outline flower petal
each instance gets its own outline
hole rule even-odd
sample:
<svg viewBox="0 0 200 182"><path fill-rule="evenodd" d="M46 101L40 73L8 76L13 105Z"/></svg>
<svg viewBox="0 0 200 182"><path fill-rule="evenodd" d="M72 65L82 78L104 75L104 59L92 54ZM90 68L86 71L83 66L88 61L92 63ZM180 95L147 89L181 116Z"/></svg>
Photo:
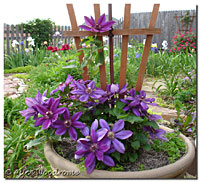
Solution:
<svg viewBox="0 0 200 182"><path fill-rule="evenodd" d="M70 138L74 140L75 142L77 139L77 134L76 130L72 127L70 127L68 131Z"/></svg>
<svg viewBox="0 0 200 182"><path fill-rule="evenodd" d="M141 115L138 109L137 108L133 108L132 111L136 116L141 116Z"/></svg>
<svg viewBox="0 0 200 182"><path fill-rule="evenodd" d="M102 23L101 27L105 29L107 28L111 28L112 25L115 24L115 21L110 21Z"/></svg>
<svg viewBox="0 0 200 182"><path fill-rule="evenodd" d="M68 109L69 108L65 108L65 112L63 114L64 119L66 120L70 120L70 113Z"/></svg>
<svg viewBox="0 0 200 182"><path fill-rule="evenodd" d="M73 123L72 121L72 126L76 128L82 129L83 127L84 129L86 125L79 121L74 121Z"/></svg>
<svg viewBox="0 0 200 182"><path fill-rule="evenodd" d="M51 111L54 112L55 112L55 111L59 105L60 99L58 97L57 100L56 98L50 108Z"/></svg>
<svg viewBox="0 0 200 182"><path fill-rule="evenodd" d="M123 144L124 143L122 143L118 140L115 138L112 142L114 147L118 152L123 153L125 152L125 148Z"/></svg>
<svg viewBox="0 0 200 182"><path fill-rule="evenodd" d="M66 110L66 108L62 107L61 108L57 108L55 112L53 113L55 114L59 114L57 115L63 114Z"/></svg>
<svg viewBox="0 0 200 182"><path fill-rule="evenodd" d="M92 91L95 87L95 83L96 82L92 81L87 85L87 87L92 89Z"/></svg>
<svg viewBox="0 0 200 182"><path fill-rule="evenodd" d="M138 105L139 103L140 105L140 101L137 99L133 100L129 105L130 107L134 107Z"/></svg>
<svg viewBox="0 0 200 182"><path fill-rule="evenodd" d="M88 94L84 94L78 99L82 102L84 102L88 101L89 97L89 95Z"/></svg>
<svg viewBox="0 0 200 182"><path fill-rule="evenodd" d="M85 93L84 90L74 90L69 93L80 95L81 95Z"/></svg>
<svg viewBox="0 0 200 182"><path fill-rule="evenodd" d="M80 130L82 134L86 137L87 136L89 136L89 128L87 127L85 127Z"/></svg>
<svg viewBox="0 0 200 182"><path fill-rule="evenodd" d="M106 128L109 132L110 130L110 128L108 124L104 119L100 119L99 122L101 127L104 128Z"/></svg>
<svg viewBox="0 0 200 182"><path fill-rule="evenodd" d="M45 115L46 112L48 111L47 108L41 105L37 104L36 107L37 110L40 114Z"/></svg>
<svg viewBox="0 0 200 182"><path fill-rule="evenodd" d="M109 131L105 128L102 128L98 130L97 133L98 138L97 141L99 141L103 139L107 133Z"/></svg>
<svg viewBox="0 0 200 182"><path fill-rule="evenodd" d="M100 89L93 91L94 94L99 95L105 95L106 93L104 90Z"/></svg>
<svg viewBox="0 0 200 182"><path fill-rule="evenodd" d="M87 31L91 31L91 28L85 25L81 25L78 27Z"/></svg>
<svg viewBox="0 0 200 182"><path fill-rule="evenodd" d="M96 143L98 138L96 133L95 130L91 130L91 138L93 143Z"/></svg>
<svg viewBox="0 0 200 182"><path fill-rule="evenodd" d="M89 153L89 154L85 160L85 166L86 168L90 166L91 164L92 166L92 162L93 163L95 158L95 154L93 152Z"/></svg>
<svg viewBox="0 0 200 182"><path fill-rule="evenodd" d="M88 166L87 170L87 174L91 174L93 171L95 167L96 161L96 159L94 159L92 164L89 166Z"/></svg>
<svg viewBox="0 0 200 182"><path fill-rule="evenodd" d="M96 150L96 154L97 160L102 161L103 161L103 152L99 150Z"/></svg>
<svg viewBox="0 0 200 182"><path fill-rule="evenodd" d="M31 107L39 103L33 98L25 98L25 102L28 107Z"/></svg>
<svg viewBox="0 0 200 182"><path fill-rule="evenodd" d="M125 112L131 109L129 106L125 106L123 109Z"/></svg>
<svg viewBox="0 0 200 182"><path fill-rule="evenodd" d="M79 120L79 119L81 116L83 112L81 111L76 113L72 116L72 119L71 117L72 122Z"/></svg>
<svg viewBox="0 0 200 182"><path fill-rule="evenodd" d="M43 124L43 123L45 119L46 118L42 117L40 118L39 118L35 121L34 126L37 127Z"/></svg>
<svg viewBox="0 0 200 182"><path fill-rule="evenodd" d="M119 120L113 125L113 129L112 130L114 133L119 131L123 129L124 127L124 120L121 119Z"/></svg>
<svg viewBox="0 0 200 182"><path fill-rule="evenodd" d="M92 124L91 127L91 131L94 130L96 131L98 127L98 121L99 120L95 119Z"/></svg>
<svg viewBox="0 0 200 182"><path fill-rule="evenodd" d="M106 21L105 12L104 14L100 16L97 22L98 25L100 25Z"/></svg>
<svg viewBox="0 0 200 182"><path fill-rule="evenodd" d="M90 17L84 16L85 22L88 26L93 27L95 26L95 21L94 23L93 19L88 18Z"/></svg>
<svg viewBox="0 0 200 182"><path fill-rule="evenodd" d="M115 137L123 140L124 139L126 139L130 137L131 135L132 137L133 132L129 130L125 130L121 131L115 134Z"/></svg>
<svg viewBox="0 0 200 182"><path fill-rule="evenodd" d="M43 123L42 126L43 124L42 129L44 130L50 127L51 123L51 120L50 119L46 119Z"/></svg>
<svg viewBox="0 0 200 182"><path fill-rule="evenodd" d="M55 135L64 135L66 132L67 128L63 127L64 128L58 128L55 133Z"/></svg>
<svg viewBox="0 0 200 182"><path fill-rule="evenodd" d="M115 166L114 160L109 156L108 155L104 155L103 159L103 163L108 166L113 167L111 166Z"/></svg>
<svg viewBox="0 0 200 182"><path fill-rule="evenodd" d="M144 97L145 98L146 98L146 94L144 90L141 90L140 92L140 96Z"/></svg>
<svg viewBox="0 0 200 182"><path fill-rule="evenodd" d="M147 105L145 102L141 102L140 104L142 108L143 111L147 111L149 107Z"/></svg>
<svg viewBox="0 0 200 182"><path fill-rule="evenodd" d="M40 90L37 90L37 94L36 94L35 98L38 103L41 103L42 101L42 96L40 92L38 91Z"/></svg>

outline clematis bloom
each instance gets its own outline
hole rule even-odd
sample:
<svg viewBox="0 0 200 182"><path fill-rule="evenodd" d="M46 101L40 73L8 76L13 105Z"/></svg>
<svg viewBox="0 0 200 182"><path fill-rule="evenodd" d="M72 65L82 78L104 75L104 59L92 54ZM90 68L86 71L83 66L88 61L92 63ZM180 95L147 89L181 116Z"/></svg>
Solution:
<svg viewBox="0 0 200 182"><path fill-rule="evenodd" d="M106 19L105 14L104 14L100 16L96 24L95 21L93 17L91 15L91 18L90 18L86 16L84 16L85 21L86 25L80 25L79 27L87 31L96 32L105 32L110 30L112 25L116 22L114 21L107 21L106 23Z"/></svg>

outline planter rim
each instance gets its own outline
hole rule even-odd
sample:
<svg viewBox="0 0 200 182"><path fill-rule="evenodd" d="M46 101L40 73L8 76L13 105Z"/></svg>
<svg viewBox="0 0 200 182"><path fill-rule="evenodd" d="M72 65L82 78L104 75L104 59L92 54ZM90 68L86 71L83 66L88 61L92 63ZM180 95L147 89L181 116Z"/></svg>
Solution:
<svg viewBox="0 0 200 182"><path fill-rule="evenodd" d="M187 170L187 169L191 164L194 158L195 152L194 146L190 140L185 136L182 134L178 135L183 139L186 145L186 152L180 159L173 163L165 166L149 170L139 171L116 171L96 170L96 169L89 175L86 174L86 172L81 172L80 175L76 176L66 176L66 178L98 178L151 178L172 178L179 175ZM79 171L80 173L80 169L77 166L77 165L62 157L55 151L50 141L48 141L44 146L44 152L47 160L51 165L51 166L54 170L57 169L69 171ZM174 130L167 127L163 126L160 125L160 128L164 129L164 130L169 132L173 132Z"/></svg>

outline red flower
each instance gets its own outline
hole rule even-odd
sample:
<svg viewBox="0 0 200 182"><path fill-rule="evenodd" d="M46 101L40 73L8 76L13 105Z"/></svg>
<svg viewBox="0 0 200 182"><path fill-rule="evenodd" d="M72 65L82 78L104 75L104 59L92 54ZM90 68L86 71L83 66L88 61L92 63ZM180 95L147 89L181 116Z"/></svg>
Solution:
<svg viewBox="0 0 200 182"><path fill-rule="evenodd" d="M177 52L182 48L180 47L178 47L177 50Z"/></svg>
<svg viewBox="0 0 200 182"><path fill-rule="evenodd" d="M188 30L191 32L192 32L192 30Z"/></svg>
<svg viewBox="0 0 200 182"><path fill-rule="evenodd" d="M52 52L56 52L58 50L57 47L53 47Z"/></svg>
<svg viewBox="0 0 200 182"><path fill-rule="evenodd" d="M183 49L186 49L186 47L183 47Z"/></svg>
<svg viewBox="0 0 200 182"><path fill-rule="evenodd" d="M52 46L48 46L47 49L48 50L52 50L54 48Z"/></svg>
<svg viewBox="0 0 200 182"><path fill-rule="evenodd" d="M62 47L61 51L62 50L70 50L70 48L68 44L63 44Z"/></svg>
<svg viewBox="0 0 200 182"><path fill-rule="evenodd" d="M184 37L184 34L181 34L180 36L181 38Z"/></svg>
<svg viewBox="0 0 200 182"><path fill-rule="evenodd" d="M172 38L175 39L177 38L177 35L176 35Z"/></svg>
<svg viewBox="0 0 200 182"><path fill-rule="evenodd" d="M174 41L173 44L176 44L177 42L178 41Z"/></svg>

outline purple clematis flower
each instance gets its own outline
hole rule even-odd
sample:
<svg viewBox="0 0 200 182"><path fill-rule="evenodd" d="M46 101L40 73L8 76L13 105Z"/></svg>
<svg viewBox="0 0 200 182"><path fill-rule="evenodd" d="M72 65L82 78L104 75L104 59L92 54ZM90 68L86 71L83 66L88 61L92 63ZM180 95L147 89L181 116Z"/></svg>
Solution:
<svg viewBox="0 0 200 182"><path fill-rule="evenodd" d="M44 104L45 102L47 91L46 89L43 94L42 96L41 94L38 90L36 95L35 98L25 98L25 102L28 107L26 110L19 111L21 115L25 117L25 122L32 116L34 116L34 119L37 119L38 113L36 106L38 104Z"/></svg>
<svg viewBox="0 0 200 182"><path fill-rule="evenodd" d="M91 138L81 138L77 141L82 144L81 145L75 153L75 155L82 156L87 156L85 160L85 166L87 169L87 174L90 174L94 170L96 162L96 159L100 161L103 161L104 157L104 152L108 151L110 147L110 145L109 144L104 142L103 140L99 140L97 133L92 128L91 133ZM105 135L107 131L104 127L104 130Z"/></svg>
<svg viewBox="0 0 200 182"><path fill-rule="evenodd" d="M70 118L70 113L68 109L66 107L64 114L63 112L64 121L58 120L53 123L53 127L57 129L55 133L57 135L64 135L66 133L67 129L70 137L71 138L76 141L77 139L77 133L75 129L75 128L82 129L86 127L86 125L79 121L78 121L82 114L82 112L78 112L76 113L71 117Z"/></svg>
<svg viewBox="0 0 200 182"><path fill-rule="evenodd" d="M115 94L123 94L128 90L127 85L127 84L124 85L120 91L119 86L118 84L108 84L106 87L106 94L101 97L99 101L100 101L101 104L105 104L103 103L106 102L106 101L111 99Z"/></svg>
<svg viewBox="0 0 200 182"><path fill-rule="evenodd" d="M59 84L58 88L57 88L52 91L51 90L50 96L51 96L59 90L63 92L64 92L64 90L69 84L73 79L73 78L69 73L68 76L65 82L66 83L63 83Z"/></svg>
<svg viewBox="0 0 200 182"><path fill-rule="evenodd" d="M167 133L162 129L160 127L159 129L155 129L149 126L143 126L143 130L149 133L152 139L155 139L155 137L162 140L168 141L168 139L162 135L164 135Z"/></svg>
<svg viewBox="0 0 200 182"><path fill-rule="evenodd" d="M105 32L110 30L112 25L116 22L114 21L107 21L106 23L106 19L105 14L104 14L100 16L96 24L95 21L93 17L91 15L91 18L90 18L86 16L84 16L85 21L86 25L80 25L79 27L87 31L96 32Z"/></svg>
<svg viewBox="0 0 200 182"><path fill-rule="evenodd" d="M79 89L71 91L72 95L73 94L81 95L80 96L79 100L82 102L84 102L88 101L89 97L91 97L93 99L98 99L103 95L105 94L105 90L104 92L103 90L98 88L99 89L94 90L95 88L95 83L94 81L90 81L88 85L87 84L87 88L86 86L82 84L78 84L78 83L76 84L78 88Z"/></svg>
<svg viewBox="0 0 200 182"><path fill-rule="evenodd" d="M117 139L119 139L123 140L128 138L132 136L133 132L129 130L122 130L124 127L124 120L121 119L116 122L113 126L112 131L110 128L108 124L104 119L100 119L99 121L102 128L106 128L108 130L107 137L110 142L112 142L112 143L114 147L118 152L123 153L125 152L125 148L123 144L124 143L122 143Z"/></svg>
<svg viewBox="0 0 200 182"><path fill-rule="evenodd" d="M52 97L46 101L46 105L42 105L38 104L36 106L38 112L43 116L39 118L36 120L35 125L36 127L42 125L42 129L46 129L50 127L51 126L53 122L57 121L59 115L65 112L66 108L63 107L59 108L58 109L60 99L58 98L54 100Z"/></svg>
<svg viewBox="0 0 200 182"><path fill-rule="evenodd" d="M131 109L133 113L137 116L142 116L142 113L147 111L150 108L146 105L150 105L157 106L157 104L155 103L151 103L155 101L155 98L146 98L146 94L144 90L140 91L140 95L136 95L136 91L132 88L129 93L132 96L130 97L126 97L125 99L121 99L119 100L129 105L127 106L126 106L122 109L125 111L127 111Z"/></svg>

